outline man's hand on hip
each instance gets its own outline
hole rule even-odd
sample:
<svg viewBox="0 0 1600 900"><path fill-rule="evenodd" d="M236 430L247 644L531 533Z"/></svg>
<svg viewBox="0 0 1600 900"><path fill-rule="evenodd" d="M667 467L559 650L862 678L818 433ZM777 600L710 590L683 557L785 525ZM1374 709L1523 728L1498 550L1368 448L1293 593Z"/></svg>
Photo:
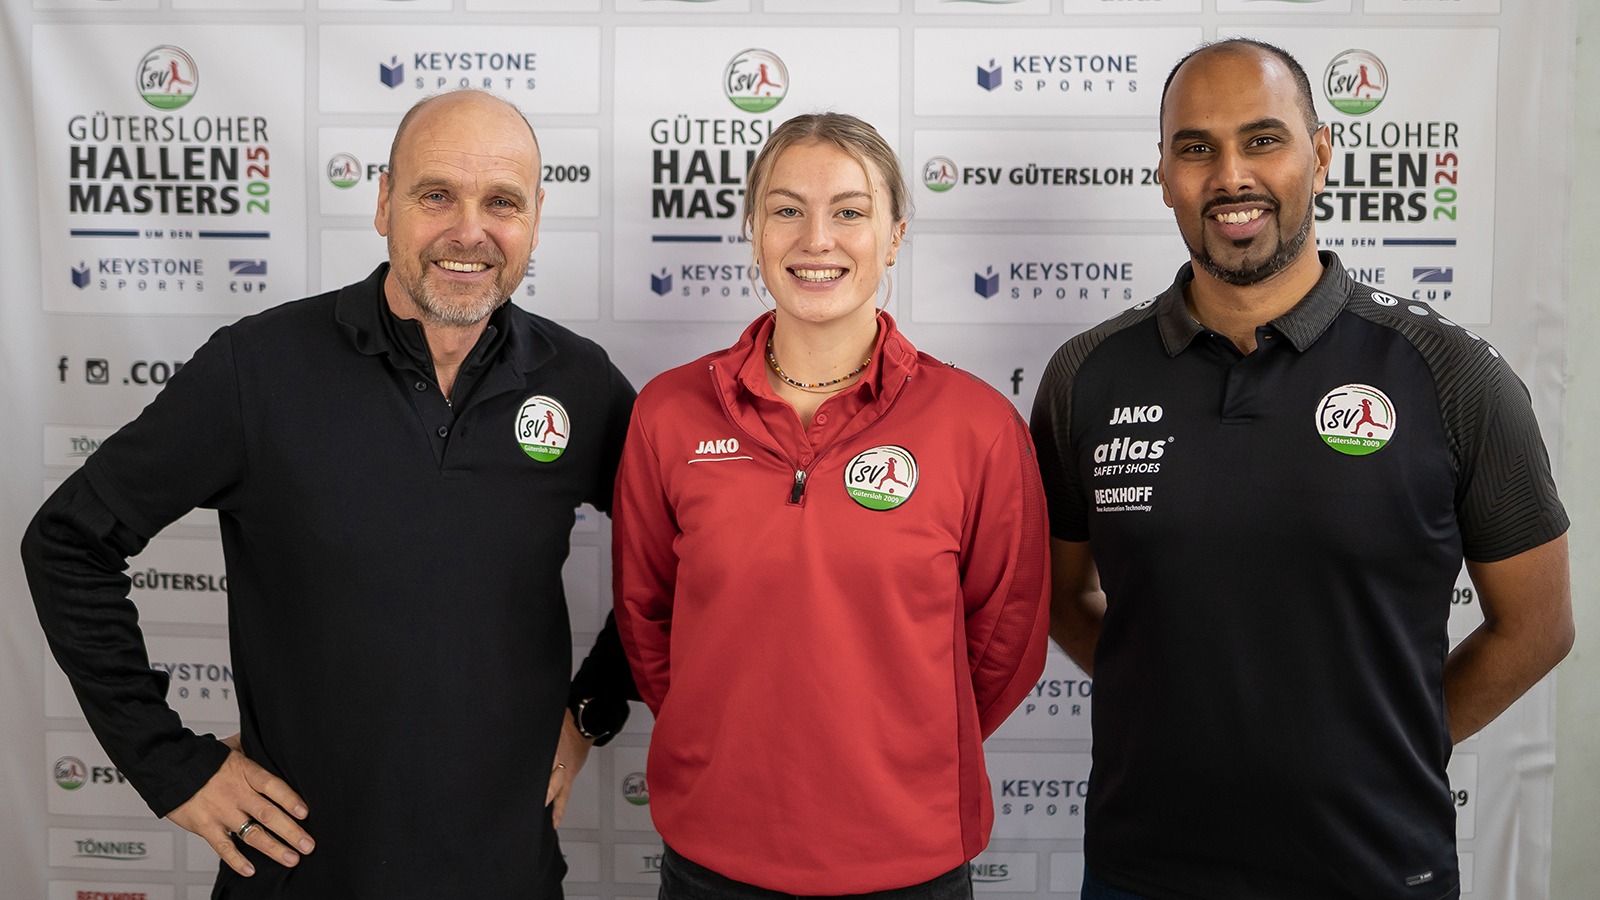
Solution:
<svg viewBox="0 0 1600 900"><path fill-rule="evenodd" d="M235 837L285 866L297 866L301 854L313 851L315 842L296 820L305 818L308 811L303 800L287 783L243 755L237 735L222 740L231 751L220 768L195 795L167 815L167 819L204 839L227 865L246 878L254 874L254 867L235 844Z"/></svg>

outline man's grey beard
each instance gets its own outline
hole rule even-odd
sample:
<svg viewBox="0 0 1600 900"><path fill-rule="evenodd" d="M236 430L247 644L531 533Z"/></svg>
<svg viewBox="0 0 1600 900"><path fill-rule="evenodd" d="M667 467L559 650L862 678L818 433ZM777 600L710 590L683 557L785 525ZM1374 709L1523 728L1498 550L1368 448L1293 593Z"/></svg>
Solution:
<svg viewBox="0 0 1600 900"><path fill-rule="evenodd" d="M443 302L432 293L424 279L421 291L414 295L416 304L426 319L432 324L457 327L475 325L490 315L510 297L499 297L497 292L492 292L481 302L476 302L468 306L459 306Z"/></svg>

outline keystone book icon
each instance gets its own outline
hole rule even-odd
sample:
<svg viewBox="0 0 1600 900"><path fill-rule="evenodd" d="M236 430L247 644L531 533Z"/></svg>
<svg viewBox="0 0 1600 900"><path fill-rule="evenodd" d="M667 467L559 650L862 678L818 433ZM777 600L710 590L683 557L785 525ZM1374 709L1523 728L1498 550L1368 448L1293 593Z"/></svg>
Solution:
<svg viewBox="0 0 1600 900"><path fill-rule="evenodd" d="M988 63L988 69L980 64L977 68L977 84L985 90L992 92L1001 86L1002 80L1001 68L997 64L995 59L991 58Z"/></svg>
<svg viewBox="0 0 1600 900"><path fill-rule="evenodd" d="M386 86L392 89L397 87L404 81L404 64L399 63L397 56L391 56L391 61L387 64L380 62L380 81Z"/></svg>
<svg viewBox="0 0 1600 900"><path fill-rule="evenodd" d="M672 288L673 280L667 269L664 267L659 275L651 273L651 288L654 293L663 296L670 292Z"/></svg>
<svg viewBox="0 0 1600 900"><path fill-rule="evenodd" d="M80 262L80 264L71 270L72 283L80 289L84 289L89 285L91 278L91 272L86 262Z"/></svg>
<svg viewBox="0 0 1600 900"><path fill-rule="evenodd" d="M999 276L990 265L985 273L974 273L974 291L984 298L991 298L999 292Z"/></svg>
<svg viewBox="0 0 1600 900"><path fill-rule="evenodd" d="M187 52L177 46L161 45L149 51L140 61L136 75L137 90L148 105L161 110L176 110L188 104L197 90L199 77L197 65Z"/></svg>

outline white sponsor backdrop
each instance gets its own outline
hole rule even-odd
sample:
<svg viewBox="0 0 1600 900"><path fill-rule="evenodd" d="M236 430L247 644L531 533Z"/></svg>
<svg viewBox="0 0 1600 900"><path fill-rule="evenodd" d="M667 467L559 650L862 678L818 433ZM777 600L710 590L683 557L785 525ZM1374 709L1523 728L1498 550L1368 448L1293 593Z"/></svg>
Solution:
<svg viewBox="0 0 1600 900"><path fill-rule="evenodd" d="M0 176L14 203L0 222L0 365L9 388L0 544L11 548L40 499L152 397L212 329L242 314L362 278L385 252L370 219L394 124L413 101L451 87L484 87L520 104L540 131L548 193L542 239L516 301L600 339L635 383L729 341L760 309L738 216L749 162L772 128L792 114L828 108L874 122L900 150L917 209L890 306L917 344L980 375L1026 410L1046 358L1065 337L1163 289L1185 254L1153 181L1159 89L1174 59L1202 39L1245 33L1281 42L1305 62L1336 141L1330 188L1319 204L1319 239L1369 281L1398 296L1424 300L1497 342L1530 384L1550 445L1560 447L1565 315L1562 182L1571 166L1566 2L1522 4L1506 12L1496 0L96 0L33 0L0 7L0 65L14 88L0 96ZM39 633L13 552L0 558L0 864L7 898L77 897L85 890L154 897L202 897L217 864L205 845L152 818L95 744ZM994 841L972 869L980 893L1070 897L1081 879L1082 793L1089 770L1091 681L1054 650L1037 687L988 745L996 808ZM1543 685L1458 753L1451 767L1468 897L1547 898L1552 759L1551 691ZM131 564L154 663L173 671L173 702L196 727L226 733L235 722L224 620L225 580L214 518L200 513L179 521ZM653 896L662 845L651 829L644 766L650 717L640 708L627 732L580 776L564 829L572 897ZM608 525L592 511L582 518L566 573L579 653L594 637L609 599ZM1481 617L1463 579L1449 633L1458 641Z"/></svg>

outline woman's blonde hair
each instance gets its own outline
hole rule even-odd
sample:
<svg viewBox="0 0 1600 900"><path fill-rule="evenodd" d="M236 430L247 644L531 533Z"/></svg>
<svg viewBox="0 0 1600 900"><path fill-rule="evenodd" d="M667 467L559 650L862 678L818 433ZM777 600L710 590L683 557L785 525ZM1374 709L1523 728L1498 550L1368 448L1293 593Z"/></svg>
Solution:
<svg viewBox="0 0 1600 900"><path fill-rule="evenodd" d="M760 196L779 156L790 147L806 143L821 142L836 146L859 162L867 172L870 185L872 166L882 176L889 194L890 213L895 224L910 217L910 198L899 162L894 152L875 128L857 117L841 113L827 112L801 115L787 120L771 133L748 174L744 202L743 235L751 239Z"/></svg>

